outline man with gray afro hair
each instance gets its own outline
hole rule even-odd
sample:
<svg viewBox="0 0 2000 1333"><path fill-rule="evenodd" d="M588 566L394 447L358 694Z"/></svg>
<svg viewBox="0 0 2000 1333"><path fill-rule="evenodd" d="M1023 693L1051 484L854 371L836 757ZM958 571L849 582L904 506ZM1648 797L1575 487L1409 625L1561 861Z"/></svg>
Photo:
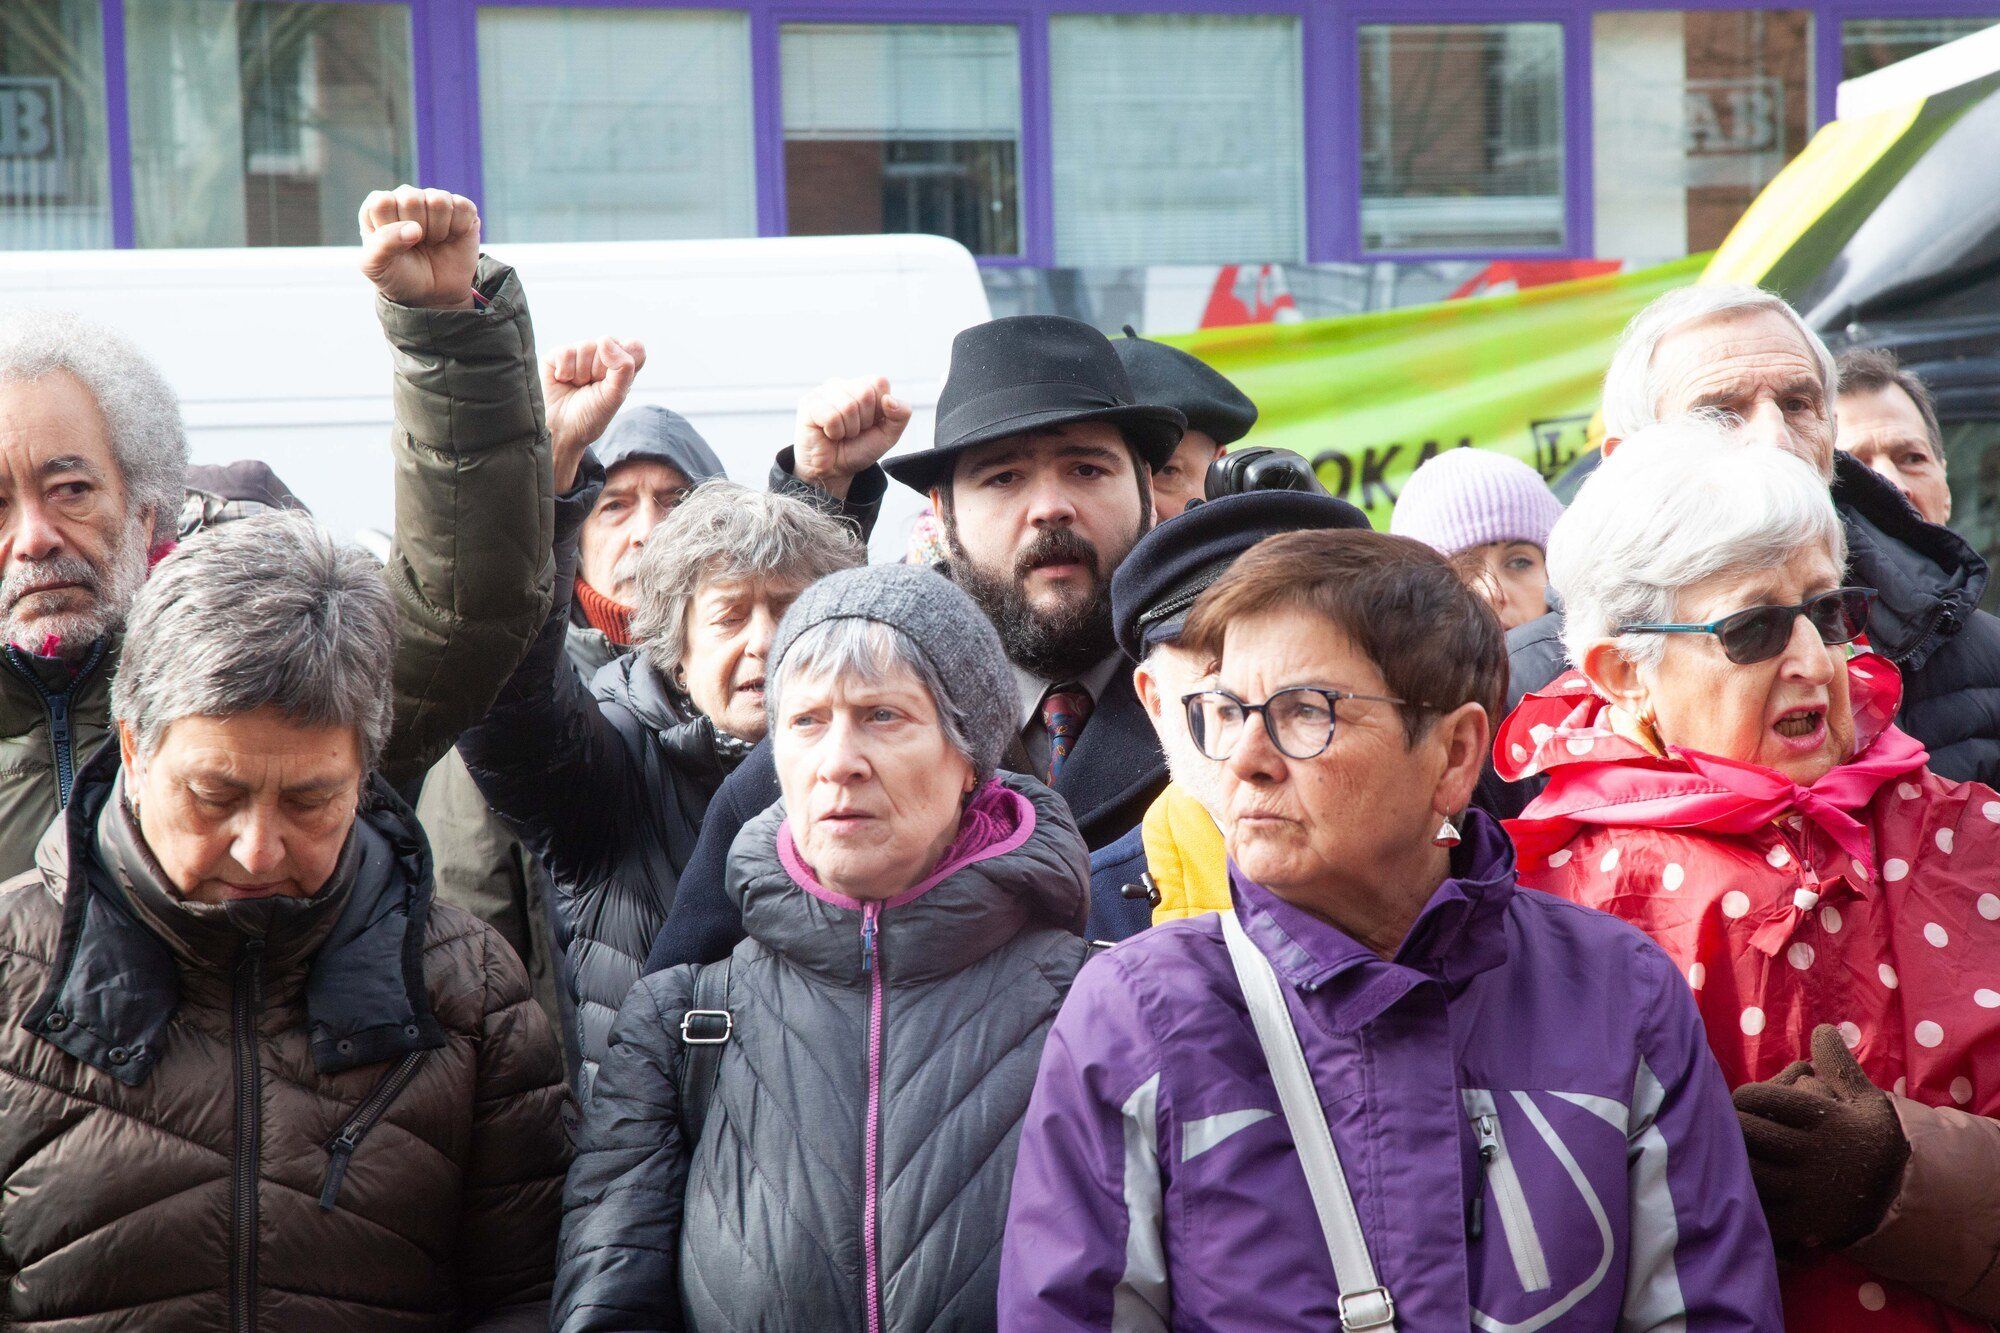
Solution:
<svg viewBox="0 0 2000 1333"><path fill-rule="evenodd" d="M360 210L361 268L376 290L376 313L391 353L396 530L385 579L399 631L386 686L394 727L372 728L372 757L391 784L407 790L486 708L545 617L551 595L551 460L525 300L511 270L480 255L478 210L462 197L407 188L370 195ZM0 877L28 869L42 834L68 803L77 775L105 740L124 624L151 564L169 549L183 505L187 449L175 396L160 372L123 337L71 315L28 311L0 321L0 806Z"/></svg>
<svg viewBox="0 0 2000 1333"><path fill-rule="evenodd" d="M1895 486L1835 446L1836 364L1822 341L1780 296L1741 284L1699 284L1662 295L1633 318L1614 353L1604 385L1605 456L1615 453L1624 438L1659 423L1704 413L1746 445L1777 449L1802 459L1826 479L1848 543L1847 584L1879 591L1866 627L1869 644L1898 665L1906 687L1898 724L1930 749L1937 773L1954 780L2000 781L2000 621L1978 608L1990 573L1984 560L1956 533L1924 521ZM1562 611L1554 610L1509 632L1509 706L1545 687L1568 669ZM1501 817L1516 816L1540 789L1540 777L1505 785L1490 768L1475 799Z"/></svg>

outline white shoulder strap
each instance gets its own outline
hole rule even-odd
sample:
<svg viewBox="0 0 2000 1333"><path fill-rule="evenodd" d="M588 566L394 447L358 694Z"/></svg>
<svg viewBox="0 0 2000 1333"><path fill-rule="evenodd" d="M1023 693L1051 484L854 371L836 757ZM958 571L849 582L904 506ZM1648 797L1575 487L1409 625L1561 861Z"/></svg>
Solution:
<svg viewBox="0 0 2000 1333"><path fill-rule="evenodd" d="M1360 1222L1309 1070L1274 968L1248 937L1233 910L1220 912L1223 935L1299 1156L1330 1255L1339 1290L1338 1307L1343 1331L1395 1329L1394 1305L1388 1290L1378 1282Z"/></svg>

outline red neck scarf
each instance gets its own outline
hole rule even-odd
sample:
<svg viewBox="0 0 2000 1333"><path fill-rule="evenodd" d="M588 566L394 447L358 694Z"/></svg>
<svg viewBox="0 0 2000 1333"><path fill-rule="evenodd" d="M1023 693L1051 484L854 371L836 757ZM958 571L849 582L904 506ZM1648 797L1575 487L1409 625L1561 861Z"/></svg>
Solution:
<svg viewBox="0 0 2000 1333"><path fill-rule="evenodd" d="M619 604L590 586L579 576L574 585L575 599L587 622L619 647L629 646L631 641L630 622L632 609Z"/></svg>

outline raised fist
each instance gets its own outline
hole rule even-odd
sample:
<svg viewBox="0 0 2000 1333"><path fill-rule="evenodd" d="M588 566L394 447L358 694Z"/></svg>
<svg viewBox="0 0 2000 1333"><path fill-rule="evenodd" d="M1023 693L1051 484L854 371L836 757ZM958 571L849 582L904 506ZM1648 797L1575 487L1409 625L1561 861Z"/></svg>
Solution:
<svg viewBox="0 0 2000 1333"><path fill-rule="evenodd" d="M473 307L473 281L479 253L480 226L477 208L470 199L438 189L421 190L405 184L392 191L371 192L359 210L359 226L363 249L361 271L386 299L405 306L464 309Z"/></svg>
<svg viewBox="0 0 2000 1333"><path fill-rule="evenodd" d="M585 449L600 438L628 396L637 374L645 362L645 349L639 341L605 337L565 346L542 361L541 375L547 422L551 437L556 492L567 492L574 484L576 471Z"/></svg>
<svg viewBox="0 0 2000 1333"><path fill-rule="evenodd" d="M895 446L911 420L911 405L891 395L889 380L880 377L872 379L832 379L807 393L799 404L794 437L794 477L824 490L838 499L844 499L852 479L879 461Z"/></svg>

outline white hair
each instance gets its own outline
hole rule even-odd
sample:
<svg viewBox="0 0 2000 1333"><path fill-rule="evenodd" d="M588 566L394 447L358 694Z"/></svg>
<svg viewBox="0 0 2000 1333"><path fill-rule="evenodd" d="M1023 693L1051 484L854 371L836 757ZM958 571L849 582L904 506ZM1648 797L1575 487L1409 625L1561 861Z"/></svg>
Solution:
<svg viewBox="0 0 2000 1333"><path fill-rule="evenodd" d="M1189 732L1183 696L1203 685L1198 659L1171 640L1150 646L1141 662L1163 694L1162 716L1156 729L1166 758L1171 779L1219 821L1225 806L1221 788L1222 763L1202 755Z"/></svg>
<svg viewBox="0 0 2000 1333"><path fill-rule="evenodd" d="M1834 358L1820 338L1785 300L1772 293L1747 284L1694 284L1669 291L1646 306L1627 324L1612 358L1604 381L1601 404L1606 437L1622 440L1660 421L1660 404L1668 386L1660 383L1653 364L1658 345L1670 334L1689 325L1733 311L1767 311L1781 315L1795 329L1819 368L1826 411L1830 420L1837 392L1838 374Z"/></svg>
<svg viewBox="0 0 2000 1333"><path fill-rule="evenodd" d="M70 374L90 392L106 422L110 446L134 514L149 506L152 511L152 541L164 540L175 535L184 494L188 447L177 397L157 367L121 334L68 312L27 308L0 316L0 383L38 379L61 371Z"/></svg>
<svg viewBox="0 0 2000 1333"><path fill-rule="evenodd" d="M686 651L688 613L704 582L740 578L790 580L804 586L830 573L865 563L865 552L852 525L795 496L760 492L719 477L700 484L646 536L635 573L636 590L631 632L658 670L671 680Z"/></svg>
<svg viewBox="0 0 2000 1333"><path fill-rule="evenodd" d="M1580 665L1588 647L1609 639L1637 665L1656 665L1664 651L1663 635L1618 635L1624 624L1676 622L1681 592L1712 577L1779 568L1803 550L1824 550L1837 569L1845 568L1846 539L1824 479L1812 466L1785 451L1744 444L1713 418L1690 416L1644 428L1628 438L1590 477L1553 530L1547 552L1547 569L1564 609L1564 644L1572 663Z"/></svg>
<svg viewBox="0 0 2000 1333"><path fill-rule="evenodd" d="M975 724L957 702L929 658L901 629L885 622L853 617L839 617L819 622L801 632L786 648L783 658L770 670L766 685L767 706L773 734L777 735L783 691L797 681L835 679L861 686L877 686L889 680L900 668L914 676L932 699L945 740L978 771L980 763L968 738Z"/></svg>
<svg viewBox="0 0 2000 1333"><path fill-rule="evenodd" d="M133 731L140 755L150 756L171 723L186 717L230 717L269 706L300 724L353 726L365 767L374 767L388 738L392 711L391 670L397 636L395 605L381 567L359 547L343 544L303 512L278 512L216 526L189 539L158 565L134 601L112 694L112 715Z"/></svg>

